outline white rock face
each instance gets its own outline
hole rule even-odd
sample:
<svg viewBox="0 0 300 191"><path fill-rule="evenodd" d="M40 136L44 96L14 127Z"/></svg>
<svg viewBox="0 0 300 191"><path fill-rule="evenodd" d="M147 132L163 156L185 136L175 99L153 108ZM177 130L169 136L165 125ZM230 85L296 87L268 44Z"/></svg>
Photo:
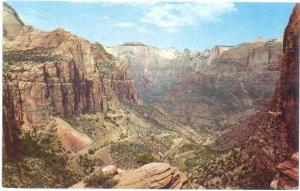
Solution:
<svg viewBox="0 0 300 191"><path fill-rule="evenodd" d="M205 60L209 55L209 50L204 53L200 52L192 52L188 50L180 51L174 48L158 48L150 46L145 45L141 43L126 43L120 46L110 47L106 48L107 52L117 57L127 60L130 66L130 69L134 77L139 94L142 98L149 99L156 98L160 96L167 90L171 88L177 82L184 78L187 73L197 68L196 64L205 64L205 62L194 62L193 59L197 60L199 56Z"/></svg>

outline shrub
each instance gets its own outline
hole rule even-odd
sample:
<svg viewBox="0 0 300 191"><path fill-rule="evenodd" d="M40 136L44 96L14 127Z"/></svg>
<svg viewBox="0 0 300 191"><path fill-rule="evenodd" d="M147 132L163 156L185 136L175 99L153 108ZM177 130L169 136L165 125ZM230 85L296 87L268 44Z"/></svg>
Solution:
<svg viewBox="0 0 300 191"><path fill-rule="evenodd" d="M200 164L194 159L188 159L186 160L185 161L185 165L187 170L189 170L198 165Z"/></svg>
<svg viewBox="0 0 300 191"><path fill-rule="evenodd" d="M147 164L153 162L157 161L156 160L154 156L150 153L144 152L140 153L137 153L136 158L137 158L137 162L142 165Z"/></svg>
<svg viewBox="0 0 300 191"><path fill-rule="evenodd" d="M128 137L127 134L122 133L122 135L121 133L119 138L121 139L124 139Z"/></svg>
<svg viewBox="0 0 300 191"><path fill-rule="evenodd" d="M182 145L181 149L180 147L180 152L184 152L197 149L197 145L189 143L184 143L186 144Z"/></svg>
<svg viewBox="0 0 300 191"><path fill-rule="evenodd" d="M101 166L103 163L103 161L99 159L92 159L88 158L87 154L83 155L79 155L79 158L77 160L78 165L83 168L83 172L86 173L90 173L94 172L96 166Z"/></svg>
<svg viewBox="0 0 300 191"><path fill-rule="evenodd" d="M95 153L95 150L91 149L90 150L89 148L88 153L92 155L93 154Z"/></svg>
<svg viewBox="0 0 300 191"><path fill-rule="evenodd" d="M117 184L118 182L117 180L113 179L113 177L109 175L104 174L103 172L99 171L87 177L84 181L84 183L86 183L88 187L103 188L111 188Z"/></svg>

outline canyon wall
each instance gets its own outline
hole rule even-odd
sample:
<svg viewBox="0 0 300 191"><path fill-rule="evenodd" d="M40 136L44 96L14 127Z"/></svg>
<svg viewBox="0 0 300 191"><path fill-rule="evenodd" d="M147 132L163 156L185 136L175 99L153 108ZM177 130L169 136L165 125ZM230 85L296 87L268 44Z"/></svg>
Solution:
<svg viewBox="0 0 300 191"><path fill-rule="evenodd" d="M282 55L279 66L280 70L280 76L276 84L276 88L269 107L253 114L248 114L247 118L244 118L228 132L219 137L214 146L217 149L229 150L235 147L240 147L243 154L249 158L247 162L252 172L252 177L249 186L251 187L267 189L269 188L278 189L296 189L299 183L298 182L299 173L298 168L299 152L298 154L299 130L299 100L298 96L299 86L299 50L300 14L300 7L298 3L294 9L284 33ZM241 161L240 164L236 164L235 168L239 168L246 163ZM237 179L237 182L241 182L242 180Z"/></svg>
<svg viewBox="0 0 300 191"><path fill-rule="evenodd" d="M298 96L299 86L299 49L300 17L300 7L298 3L294 9L284 33L283 44L283 54L280 66L280 78L277 84L275 93L270 109L262 115L269 116L265 123L258 123L258 132L249 139L244 148L250 153L254 154L253 161L253 165L256 172L260 177L259 179L264 187L268 187L272 179L271 187L275 189L294 189L298 184L298 178L299 174L298 169L298 159L299 127L299 100Z"/></svg>
<svg viewBox="0 0 300 191"><path fill-rule="evenodd" d="M299 118L298 120L299 112L299 49L300 35L299 37L300 29L300 5L297 4L290 18L289 23L285 30L285 34L283 44L283 57L281 65L280 78L278 86L274 98L272 110L283 114L278 116L278 120L282 136L280 140L288 145L288 151L298 150L299 139L298 135L299 129Z"/></svg>
<svg viewBox="0 0 300 191"><path fill-rule="evenodd" d="M50 32L43 32L24 25L19 19L16 13L6 4L4 4L4 35L3 54L4 58L3 69L3 87L4 119L5 125L10 132L12 129L25 123L29 124L46 120L51 115L55 115L66 118L72 118L88 112L104 112L108 110L110 106L119 102L117 100L137 102L137 92L132 78L126 62L116 58L106 52L102 46L98 43L93 44L62 29L57 29Z"/></svg>
<svg viewBox="0 0 300 191"><path fill-rule="evenodd" d="M267 126L262 126L252 140L246 146L246 148L252 150L255 154L254 164L257 170L265 174L274 174L278 173L277 164L290 159L291 155L299 149L298 146L299 139L298 135L299 129L299 100L298 96L299 86L299 45L300 37L299 39L300 27L300 7L298 3L293 11L288 24L285 30L283 44L283 56L280 67L280 78L277 85L271 108L268 112L269 117ZM298 184L297 182L291 180L290 185L294 186ZM262 140L257 143L254 142L258 140Z"/></svg>
<svg viewBox="0 0 300 191"><path fill-rule="evenodd" d="M174 88L167 92L163 99L162 104L165 106L166 110L175 116L182 122L198 127L221 127L228 126L229 120L231 120L231 127L235 120L234 115L243 114L248 115L251 109L254 114L256 110L260 110L270 104L275 88L275 82L279 77L279 64L281 57L282 43L280 39L248 43L241 44L234 47L227 47L221 51L215 48L205 57L202 55L192 60L196 66L193 72L189 72Z"/></svg>
<svg viewBox="0 0 300 191"><path fill-rule="evenodd" d="M139 94L144 101L149 101L161 98L167 90L171 89L172 87L190 71L192 71L191 56L191 52L188 50L181 52L175 49L176 48L162 49L145 45L141 43L126 43L120 46L110 47L106 48L107 51L115 56L120 57L128 61Z"/></svg>

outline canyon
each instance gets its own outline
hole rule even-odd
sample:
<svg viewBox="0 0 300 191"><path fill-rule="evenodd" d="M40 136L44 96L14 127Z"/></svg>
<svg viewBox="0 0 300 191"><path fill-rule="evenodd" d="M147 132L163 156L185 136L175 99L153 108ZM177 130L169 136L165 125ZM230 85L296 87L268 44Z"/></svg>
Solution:
<svg viewBox="0 0 300 191"><path fill-rule="evenodd" d="M24 24L14 9L4 2L3 15L3 138L3 186L9 187L80 188L217 188L244 189L294 188L298 186L298 158L298 124L299 36L300 6L295 7L283 37L269 40L258 39L233 46L221 45L202 51L178 50L174 48L158 48L138 42L127 42L121 45L112 47L104 47L99 43L93 43L62 29L45 32ZM30 148L36 151L30 153ZM43 168L44 174L40 175Z"/></svg>

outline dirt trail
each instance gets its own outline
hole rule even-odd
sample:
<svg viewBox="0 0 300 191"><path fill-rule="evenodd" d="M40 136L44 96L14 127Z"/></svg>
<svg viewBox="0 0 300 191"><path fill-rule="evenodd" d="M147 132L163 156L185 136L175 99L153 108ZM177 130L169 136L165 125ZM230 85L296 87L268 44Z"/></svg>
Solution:
<svg viewBox="0 0 300 191"><path fill-rule="evenodd" d="M181 138L173 139L173 144L170 149L166 152L162 158L162 162L164 160L178 149L179 149L180 145L181 147L184 141L184 138L180 137Z"/></svg>

